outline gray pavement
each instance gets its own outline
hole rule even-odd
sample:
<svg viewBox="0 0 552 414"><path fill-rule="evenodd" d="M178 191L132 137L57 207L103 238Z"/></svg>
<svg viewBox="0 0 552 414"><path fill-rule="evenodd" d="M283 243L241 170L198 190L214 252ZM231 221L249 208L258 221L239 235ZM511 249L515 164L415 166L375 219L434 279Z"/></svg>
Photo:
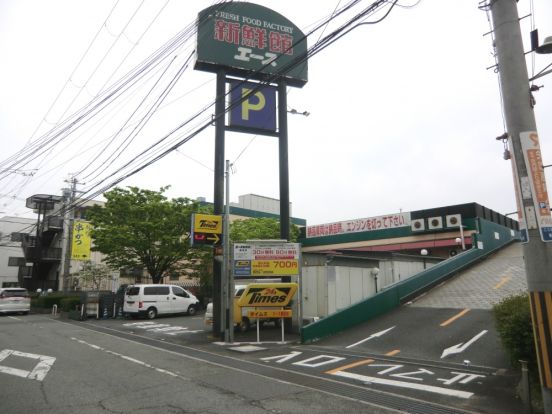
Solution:
<svg viewBox="0 0 552 414"><path fill-rule="evenodd" d="M439 286L413 300L410 306L419 307L473 309L491 309L497 303L507 296L527 291L526 277L521 243L515 243L503 249L467 270L450 279Z"/></svg>

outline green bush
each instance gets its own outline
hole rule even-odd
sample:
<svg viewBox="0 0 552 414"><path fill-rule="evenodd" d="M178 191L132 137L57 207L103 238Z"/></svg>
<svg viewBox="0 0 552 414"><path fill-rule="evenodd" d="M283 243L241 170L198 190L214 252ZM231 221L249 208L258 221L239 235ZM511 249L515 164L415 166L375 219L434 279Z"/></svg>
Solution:
<svg viewBox="0 0 552 414"><path fill-rule="evenodd" d="M60 306L60 302L63 297L63 296L55 294L48 294L50 295L46 295L35 297L37 298L32 299L31 304L33 307L42 308L51 308L54 304L58 305L58 308Z"/></svg>
<svg viewBox="0 0 552 414"><path fill-rule="evenodd" d="M67 311L74 308L74 304L79 304L81 299L77 296L71 296L65 295L61 293L52 293L52 294L37 296L31 298L31 307L34 308L51 309L56 304L59 310Z"/></svg>
<svg viewBox="0 0 552 414"><path fill-rule="evenodd" d="M531 318L529 298L527 293L521 293L519 294L510 296L504 299L493 307L493 312L496 326L500 339L514 366L519 366L519 360L524 360L528 362L529 370L532 378L538 382L538 367Z"/></svg>
<svg viewBox="0 0 552 414"><path fill-rule="evenodd" d="M61 310L65 312L68 312L72 310L75 310L76 308L80 303L80 298L75 296L71 296L73 297L65 297L61 299L60 304Z"/></svg>

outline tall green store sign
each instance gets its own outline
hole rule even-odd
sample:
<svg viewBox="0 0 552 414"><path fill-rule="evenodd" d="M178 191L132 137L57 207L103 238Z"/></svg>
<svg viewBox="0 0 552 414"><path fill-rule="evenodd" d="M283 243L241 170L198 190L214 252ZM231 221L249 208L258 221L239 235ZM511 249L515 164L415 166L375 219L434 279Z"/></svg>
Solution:
<svg viewBox="0 0 552 414"><path fill-rule="evenodd" d="M302 87L308 81L307 59L307 43L305 35L289 20L275 11L252 3L241 2L239 3L224 3L204 9L198 15L197 59L194 69L215 72L223 67L227 74L251 79L275 82L281 77L291 86Z"/></svg>

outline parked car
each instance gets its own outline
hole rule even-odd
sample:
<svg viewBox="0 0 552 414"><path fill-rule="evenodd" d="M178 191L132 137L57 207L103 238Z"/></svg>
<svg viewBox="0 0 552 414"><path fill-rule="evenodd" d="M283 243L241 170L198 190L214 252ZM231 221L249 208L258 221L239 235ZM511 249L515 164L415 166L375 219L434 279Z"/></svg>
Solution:
<svg viewBox="0 0 552 414"><path fill-rule="evenodd" d="M185 313L189 315L195 315L200 306L199 300L190 292L178 286L173 285L151 284L137 284L127 286L124 297L123 314L130 316L141 316L150 319L154 319L157 315Z"/></svg>
<svg viewBox="0 0 552 414"><path fill-rule="evenodd" d="M0 313L17 313L28 314L30 311L30 305L31 301L27 289L23 288L14 288L0 288Z"/></svg>

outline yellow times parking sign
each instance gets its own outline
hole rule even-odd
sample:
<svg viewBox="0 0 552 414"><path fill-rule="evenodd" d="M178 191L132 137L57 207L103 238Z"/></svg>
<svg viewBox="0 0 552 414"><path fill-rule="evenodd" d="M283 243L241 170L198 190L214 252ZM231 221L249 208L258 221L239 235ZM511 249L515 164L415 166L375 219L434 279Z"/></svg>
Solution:
<svg viewBox="0 0 552 414"><path fill-rule="evenodd" d="M295 294L298 286L297 283L253 283L248 285L246 289L241 296L238 303L239 306L254 307L283 307L287 306Z"/></svg>
<svg viewBox="0 0 552 414"><path fill-rule="evenodd" d="M212 215L195 213L197 214L194 214L193 229L194 232L199 233L222 234L222 215Z"/></svg>

